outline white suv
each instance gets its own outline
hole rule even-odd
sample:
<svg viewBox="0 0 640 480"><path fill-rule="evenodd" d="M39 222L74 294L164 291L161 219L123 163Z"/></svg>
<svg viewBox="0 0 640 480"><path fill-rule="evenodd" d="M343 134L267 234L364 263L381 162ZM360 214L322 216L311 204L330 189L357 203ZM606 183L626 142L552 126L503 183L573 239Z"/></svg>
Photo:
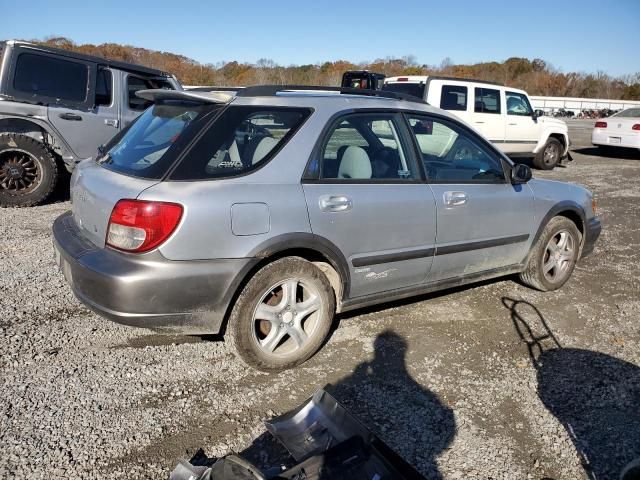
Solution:
<svg viewBox="0 0 640 480"><path fill-rule="evenodd" d="M489 82L437 76L403 76L386 78L383 90L413 95L423 99L432 105L451 112L475 128L505 153L511 156L534 156L534 166L541 169L552 169L565 158L570 158L568 150L569 144L567 124L554 118L537 116L525 91Z"/></svg>

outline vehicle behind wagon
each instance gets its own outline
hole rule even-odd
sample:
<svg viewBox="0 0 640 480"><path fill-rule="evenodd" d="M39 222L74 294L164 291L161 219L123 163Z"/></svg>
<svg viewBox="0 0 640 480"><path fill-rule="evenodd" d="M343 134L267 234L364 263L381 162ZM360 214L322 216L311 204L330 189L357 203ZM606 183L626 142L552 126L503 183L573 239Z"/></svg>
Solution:
<svg viewBox="0 0 640 480"><path fill-rule="evenodd" d="M139 90L153 88L181 90L181 86L175 77L162 71L128 63L118 62L50 47L17 41L0 42L0 206L29 206L39 204L47 199L66 170L70 172L82 159L95 158L98 148L124 129L152 103L134 95Z"/></svg>

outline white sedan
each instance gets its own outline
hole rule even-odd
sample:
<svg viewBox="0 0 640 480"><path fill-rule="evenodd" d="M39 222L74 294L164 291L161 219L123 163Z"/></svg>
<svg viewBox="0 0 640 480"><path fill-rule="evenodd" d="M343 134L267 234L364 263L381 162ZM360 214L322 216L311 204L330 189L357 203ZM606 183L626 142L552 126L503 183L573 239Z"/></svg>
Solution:
<svg viewBox="0 0 640 480"><path fill-rule="evenodd" d="M628 108L609 117L596 121L592 134L592 144L601 147L622 147L640 149L640 108Z"/></svg>

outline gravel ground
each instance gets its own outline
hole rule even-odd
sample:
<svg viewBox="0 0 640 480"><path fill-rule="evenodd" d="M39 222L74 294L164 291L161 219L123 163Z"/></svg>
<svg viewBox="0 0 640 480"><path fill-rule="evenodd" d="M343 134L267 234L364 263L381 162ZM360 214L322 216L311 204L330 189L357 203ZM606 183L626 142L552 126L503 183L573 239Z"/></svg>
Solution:
<svg viewBox="0 0 640 480"><path fill-rule="evenodd" d="M337 397L393 448L427 477L543 479L615 478L624 464L640 454L640 225L640 155L606 159L587 146L591 122L571 121L574 163L551 172L535 172L535 176L581 183L592 189L598 198L604 230L595 253L580 263L571 281L559 292L541 293L526 288L510 277L344 315L326 347L303 367L273 376L244 369L220 338L168 337L107 322L86 309L73 296L53 262L50 226L55 217L70 208L66 200L32 209L0 209L0 392L0 478L165 478L180 457L203 462L232 451L242 452L262 466L277 463L284 455L262 426L262 419L291 410L328 382Z"/></svg>

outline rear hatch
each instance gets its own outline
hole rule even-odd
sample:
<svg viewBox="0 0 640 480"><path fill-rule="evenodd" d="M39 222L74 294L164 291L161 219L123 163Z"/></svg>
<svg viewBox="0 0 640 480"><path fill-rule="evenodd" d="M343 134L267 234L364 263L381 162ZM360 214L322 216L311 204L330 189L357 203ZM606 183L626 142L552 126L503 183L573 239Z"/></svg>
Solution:
<svg viewBox="0 0 640 480"><path fill-rule="evenodd" d="M145 190L160 182L210 117L221 107L220 102L203 101L182 92L159 90L137 92L158 103L148 109L126 130L112 139L97 159L81 162L74 171L71 182L72 211L75 222L91 242L100 247L104 247L110 217L116 203L123 199L135 199Z"/></svg>

